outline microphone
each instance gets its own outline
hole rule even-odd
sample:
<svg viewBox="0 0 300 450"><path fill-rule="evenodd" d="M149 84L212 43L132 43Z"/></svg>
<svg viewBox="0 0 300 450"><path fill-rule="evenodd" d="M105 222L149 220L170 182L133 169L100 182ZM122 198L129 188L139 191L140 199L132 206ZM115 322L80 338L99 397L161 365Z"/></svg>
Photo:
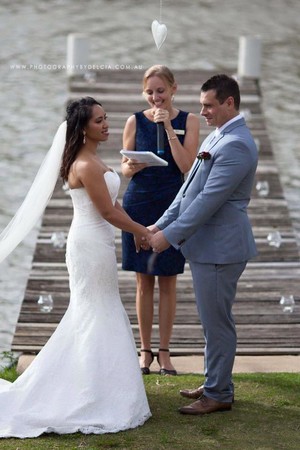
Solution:
<svg viewBox="0 0 300 450"><path fill-rule="evenodd" d="M157 122L157 153L160 157L161 156L164 154L164 126L163 122Z"/></svg>

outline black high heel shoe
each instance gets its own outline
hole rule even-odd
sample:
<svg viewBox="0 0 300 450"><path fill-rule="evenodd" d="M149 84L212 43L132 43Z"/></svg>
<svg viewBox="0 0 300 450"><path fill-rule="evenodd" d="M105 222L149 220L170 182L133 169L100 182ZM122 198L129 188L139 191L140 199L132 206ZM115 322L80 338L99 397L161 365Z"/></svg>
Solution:
<svg viewBox="0 0 300 450"><path fill-rule="evenodd" d="M160 367L159 374L162 375L170 375L175 376L177 375L177 371L174 369L168 369ZM161 349L160 347L159 352L162 351L165 352L169 352L169 349ZM160 366L159 357L159 353L158 353L157 357L157 361Z"/></svg>
<svg viewBox="0 0 300 450"><path fill-rule="evenodd" d="M143 352L150 353L151 355L151 360L148 367L144 366L146 367L141 367L141 371L143 375L149 375L150 373L150 367L154 359L154 355L152 351L150 350L145 349L141 349L140 352L140 353Z"/></svg>

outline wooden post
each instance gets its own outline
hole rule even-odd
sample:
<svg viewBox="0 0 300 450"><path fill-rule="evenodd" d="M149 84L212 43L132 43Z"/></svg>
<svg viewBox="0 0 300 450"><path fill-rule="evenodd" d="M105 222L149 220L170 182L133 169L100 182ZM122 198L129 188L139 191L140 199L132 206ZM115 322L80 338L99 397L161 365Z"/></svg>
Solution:
<svg viewBox="0 0 300 450"><path fill-rule="evenodd" d="M88 71L89 55L89 42L87 37L83 34L76 34L69 34L67 41L67 74L69 77L80 74L84 74Z"/></svg>
<svg viewBox="0 0 300 450"><path fill-rule="evenodd" d="M238 71L238 77L247 77L256 79L260 79L261 69L261 39L258 37L252 36L242 36L239 40L239 48Z"/></svg>

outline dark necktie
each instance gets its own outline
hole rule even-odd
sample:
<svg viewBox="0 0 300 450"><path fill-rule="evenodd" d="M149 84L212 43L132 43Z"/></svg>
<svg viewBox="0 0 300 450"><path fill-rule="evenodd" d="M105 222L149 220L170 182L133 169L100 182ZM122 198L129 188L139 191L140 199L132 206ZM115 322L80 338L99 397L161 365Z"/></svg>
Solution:
<svg viewBox="0 0 300 450"><path fill-rule="evenodd" d="M191 174L191 175L188 180L185 188L182 194L183 198L185 195L185 193L190 184L194 177L201 163L201 160L198 160Z"/></svg>
<svg viewBox="0 0 300 450"><path fill-rule="evenodd" d="M182 194L183 197L185 197L185 195L186 191L193 179L202 161L201 162L201 158L200 160L198 160L187 182L187 184ZM215 138L217 137L215 133L214 133L212 137L209 142L208 146L210 147Z"/></svg>

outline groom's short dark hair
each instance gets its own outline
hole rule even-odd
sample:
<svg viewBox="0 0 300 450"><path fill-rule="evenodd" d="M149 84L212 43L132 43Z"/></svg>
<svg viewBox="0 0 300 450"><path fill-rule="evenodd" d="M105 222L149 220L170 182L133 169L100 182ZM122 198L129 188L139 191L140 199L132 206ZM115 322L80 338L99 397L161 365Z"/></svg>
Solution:
<svg viewBox="0 0 300 450"><path fill-rule="evenodd" d="M206 92L210 90L215 90L216 94L216 99L222 104L228 97L232 96L234 100L234 103L236 110L239 110L240 104L240 92L239 87L237 82L234 78L230 77L225 74L219 74L213 76L204 83L201 88L201 92Z"/></svg>

